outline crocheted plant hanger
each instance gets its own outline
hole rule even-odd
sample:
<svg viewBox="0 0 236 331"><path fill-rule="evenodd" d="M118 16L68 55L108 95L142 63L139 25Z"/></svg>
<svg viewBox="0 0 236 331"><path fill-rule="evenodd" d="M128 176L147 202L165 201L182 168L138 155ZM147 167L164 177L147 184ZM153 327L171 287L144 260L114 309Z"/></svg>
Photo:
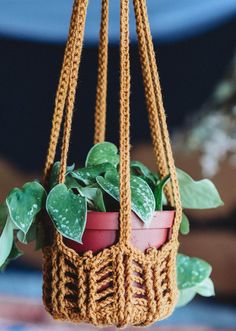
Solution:
<svg viewBox="0 0 236 331"><path fill-rule="evenodd" d="M172 313L176 303L177 296L176 273L176 257L178 246L178 234L182 211L176 174L165 117L158 73L147 13L146 0L133 0L135 14L141 64L151 133L158 170L162 178L170 173L171 180L165 191L170 206L176 209L175 220L170 240L160 249L150 248L144 253L133 247L130 242L131 226L130 153L130 105L129 101L130 93L129 25L129 0L120 0L120 234L118 243L96 254L89 251L81 255L64 245L62 237L56 230L52 244L44 248L44 258L43 271L44 275L43 296L45 306L48 312L56 319L78 322L86 322L98 326L114 325L118 327L123 327L128 325L139 326L149 325L155 321L163 319ZM65 178L73 111L83 40L88 0L75 0L68 39L56 99L49 148L45 168L45 181L53 164L61 125L64 115L64 125L61 154L61 162L59 182L63 183ZM109 0L102 0L102 10L100 34L95 120L95 143L104 141L105 135L107 80L108 45L108 10Z"/></svg>

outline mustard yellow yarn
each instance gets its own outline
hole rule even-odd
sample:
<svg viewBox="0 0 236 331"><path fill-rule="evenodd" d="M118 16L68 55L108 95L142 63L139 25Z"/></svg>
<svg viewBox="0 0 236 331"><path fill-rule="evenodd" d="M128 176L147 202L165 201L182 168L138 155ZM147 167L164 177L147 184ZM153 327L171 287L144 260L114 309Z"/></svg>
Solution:
<svg viewBox="0 0 236 331"><path fill-rule="evenodd" d="M176 256L178 248L178 233L182 212L176 173L166 121L162 98L160 83L147 13L146 0L133 0L142 73L151 133L158 171L161 177L170 174L171 181L167 188L166 193L170 205L175 208L175 219L170 240L159 249L150 248L144 253L132 246L130 242L131 229L130 158L130 68L129 35L129 0L120 0L120 234L118 243L96 254L89 251L81 255L64 245L62 236L55 231L54 239L52 245L44 248L43 277L43 298L46 309L54 318L78 323L83 322L91 323L96 326L104 326L113 325L120 327L131 325L136 326L144 326L165 318L171 314L175 306L177 298L176 271ZM44 174L46 182L53 164L61 128L64 117L64 124L61 155L61 163L59 180L62 184L65 179L66 168L79 67L82 50L88 0L75 0L72 13L70 29L57 93L48 153L45 166ZM109 0L102 0L102 6L98 66L98 77L95 113L95 130L94 143L100 142L105 140L108 49L108 24Z"/></svg>

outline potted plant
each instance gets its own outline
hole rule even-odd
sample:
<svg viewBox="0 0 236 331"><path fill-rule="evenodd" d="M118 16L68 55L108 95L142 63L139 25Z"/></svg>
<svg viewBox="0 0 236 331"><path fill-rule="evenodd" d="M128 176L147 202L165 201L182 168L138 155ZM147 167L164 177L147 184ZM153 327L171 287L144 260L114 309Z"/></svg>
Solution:
<svg viewBox="0 0 236 331"><path fill-rule="evenodd" d="M10 261L23 254L17 247L18 242L25 244L35 240L37 249L42 248L45 243L44 236L45 229L41 221L40 213L46 211L52 221L51 223L63 237L64 243L79 254L91 250L95 253L114 244L118 239L119 197L119 156L117 147L108 141L94 145L87 155L85 167L76 169L74 165L67 167L66 179L64 184L58 184L58 177L61 163L56 162L51 171L49 187L48 191L37 181L26 183L21 189L15 188L9 193L5 201L0 206L0 266L2 271ZM169 180L169 175L162 179L139 161L131 161L132 228L132 244L140 250L145 251L149 246L159 248L169 239L174 218L174 210L169 210L163 189ZM180 292L178 305L183 305L187 303L198 293L202 295L209 296L214 294L214 287L210 278L211 266L205 261L179 254L177 259L178 287ZM195 181L182 170L177 169L182 204L183 208L201 209L214 208L223 204L213 183L207 179ZM189 233L189 223L187 217L183 215L180 231L183 235Z"/></svg>

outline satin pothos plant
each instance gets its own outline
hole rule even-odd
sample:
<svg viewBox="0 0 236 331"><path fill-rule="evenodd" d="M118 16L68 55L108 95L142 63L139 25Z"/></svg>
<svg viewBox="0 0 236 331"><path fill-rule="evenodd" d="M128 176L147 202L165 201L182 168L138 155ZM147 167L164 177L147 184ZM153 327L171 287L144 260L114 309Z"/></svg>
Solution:
<svg viewBox="0 0 236 331"><path fill-rule="evenodd" d="M84 230L86 226L87 214L89 210L102 212L119 211L119 156L117 147L108 141L94 145L87 155L85 166L77 169L74 165L67 167L66 177L64 185L58 183L60 163L56 162L51 170L50 179L50 189L46 190L38 181L27 182L22 188L14 188L8 195L5 200L0 206L0 267L3 271L7 264L23 254L17 246L19 242L26 244L35 241L37 250L44 246L44 231L39 213L44 210L48 213L54 227L65 237L82 244ZM158 174L152 171L139 161L131 161L131 177L130 181L131 189L132 211L148 226L155 210L168 209L167 203L163 189L169 179L169 175L161 179ZM197 258L192 258L182 254L178 254L177 261L177 280L179 292L178 306L183 306L193 299L196 294L207 296L214 295L214 288L211 278L211 266L206 262ZM184 171L177 169L182 206L185 209L202 209L215 208L223 204L215 186L210 180L206 179L195 181ZM184 213L179 231L185 235L189 233L189 221Z"/></svg>

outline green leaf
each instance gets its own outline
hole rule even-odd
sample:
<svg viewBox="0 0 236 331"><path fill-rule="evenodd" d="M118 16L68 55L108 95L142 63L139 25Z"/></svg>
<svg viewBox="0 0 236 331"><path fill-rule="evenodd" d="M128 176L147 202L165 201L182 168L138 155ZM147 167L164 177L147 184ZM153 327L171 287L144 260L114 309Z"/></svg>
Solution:
<svg viewBox="0 0 236 331"><path fill-rule="evenodd" d="M44 189L38 182L34 181L35 182L30 182L25 184L22 189L14 188L9 194L6 201L10 216L16 227L21 230L26 235L28 231L36 216L39 212L45 203L46 193Z"/></svg>
<svg viewBox="0 0 236 331"><path fill-rule="evenodd" d="M50 187L52 188L59 183L58 182L58 181L60 169L60 162L58 161L56 162L55 162L52 168L50 176ZM70 166L67 166L67 168L66 175L73 171L75 166L74 164Z"/></svg>
<svg viewBox="0 0 236 331"><path fill-rule="evenodd" d="M153 192L154 192L156 186L157 185L153 183L153 181L146 177L142 175L138 176L140 178L146 182ZM137 175L134 174L134 176L137 176Z"/></svg>
<svg viewBox="0 0 236 331"><path fill-rule="evenodd" d="M32 223L26 235L22 230L18 230L17 233L17 238L21 243L26 244L27 244L35 240L36 238L36 233L37 223L35 222Z"/></svg>
<svg viewBox="0 0 236 331"><path fill-rule="evenodd" d="M189 234L190 230L190 225L189 221L187 217L183 212L182 214L182 218L180 226L180 233L184 235L185 235Z"/></svg>
<svg viewBox="0 0 236 331"><path fill-rule="evenodd" d="M119 161L118 149L115 145L109 142L104 142L96 144L92 147L87 156L85 166L87 167L96 165L104 163L109 163L116 167L118 165Z"/></svg>
<svg viewBox="0 0 236 331"><path fill-rule="evenodd" d="M206 262L200 259L196 258L192 258L182 254L178 254L177 259L177 278L178 288L181 290L188 288L192 288L201 283L207 278L210 276L212 269L210 265Z"/></svg>
<svg viewBox="0 0 236 331"><path fill-rule="evenodd" d="M0 237L0 268L4 265L11 251L13 243L13 235L14 225L11 220L9 216L7 220L7 221Z"/></svg>
<svg viewBox="0 0 236 331"><path fill-rule="evenodd" d="M196 290L193 288L186 288L188 289L179 290L179 294L178 301L176 307L182 307L188 304L194 298L196 294Z"/></svg>
<svg viewBox="0 0 236 331"><path fill-rule="evenodd" d="M177 168L177 173L179 184L181 199L183 208L200 209L215 208L224 205L215 186L210 180L206 179L195 181L187 174L183 171Z"/></svg>
<svg viewBox="0 0 236 331"><path fill-rule="evenodd" d="M155 210L162 210L163 208L163 189L166 183L169 181L170 177L168 174L166 177L165 177L161 180L160 181L155 188L154 193L155 200L156 206Z"/></svg>
<svg viewBox="0 0 236 331"><path fill-rule="evenodd" d="M131 187L132 207L133 211L142 219L144 223L150 223L152 217L155 210L155 199L152 191L146 182L144 181L140 178L131 176Z"/></svg>
<svg viewBox="0 0 236 331"><path fill-rule="evenodd" d="M119 174L118 170L114 167L110 169L105 173L105 174L104 178L113 183L115 184L113 185L117 185L117 182L119 185Z"/></svg>
<svg viewBox="0 0 236 331"><path fill-rule="evenodd" d="M150 181L151 181L151 183L155 185L157 181L157 180L156 176L154 176L152 171L151 171L142 163L138 161L131 161L130 165L132 174L137 175L143 176Z"/></svg>
<svg viewBox="0 0 236 331"><path fill-rule="evenodd" d="M188 304L195 296L197 294L201 295L205 297L210 297L215 295L214 286L214 285L211 279L210 278L206 278L202 283L198 284L195 286L190 288L182 289L179 290L179 296L178 300L177 307L182 307Z"/></svg>
<svg viewBox="0 0 236 331"><path fill-rule="evenodd" d="M75 178L71 177L72 175L72 173L70 173L70 174L66 176L65 181L65 185L66 185L68 189L77 189L81 187L81 186Z"/></svg>
<svg viewBox="0 0 236 331"><path fill-rule="evenodd" d="M142 163L138 161L131 161L130 164L131 169L135 169L135 174L143 175L148 178L151 173L151 171ZM138 173L137 171L138 169Z"/></svg>
<svg viewBox="0 0 236 331"><path fill-rule="evenodd" d="M178 307L184 306L192 300L197 293L203 296L210 296L214 295L214 286L212 281L209 277L211 273L211 266L206 262L200 259L196 258L191 258L182 254L178 254L177 259L177 281L179 292L179 298L177 306Z"/></svg>
<svg viewBox="0 0 236 331"><path fill-rule="evenodd" d="M93 211L94 210L102 212L106 212L105 204L104 203L103 194L101 189L97 187L81 187L79 190L80 194L86 198L93 207Z"/></svg>
<svg viewBox="0 0 236 331"><path fill-rule="evenodd" d="M65 184L58 184L51 190L48 196L46 204L46 208L57 230L65 237L71 239L80 243L82 243L82 236L85 228L87 211L86 199L76 194L71 190L68 190Z"/></svg>
<svg viewBox="0 0 236 331"><path fill-rule="evenodd" d="M104 174L108 171L115 169L113 165L109 163L103 163L93 166L87 166L89 167L79 169L72 172L71 175L72 176L78 180L82 182L86 185L90 185L91 184L96 183L96 177Z"/></svg>
<svg viewBox="0 0 236 331"><path fill-rule="evenodd" d="M211 279L209 278L208 278L206 279L196 287L196 291L198 294L203 296L206 297L215 296L214 285Z"/></svg>
<svg viewBox="0 0 236 331"><path fill-rule="evenodd" d="M113 181L104 178L100 176L99 175L96 179L99 186L106 192L116 200L119 201L119 183L117 180L117 182L113 180Z"/></svg>
<svg viewBox="0 0 236 331"><path fill-rule="evenodd" d="M139 177L131 176L131 191L132 205L132 209L140 218L144 223L149 223L152 217L155 210L155 201L153 193L147 183L140 178ZM114 176L110 176L106 179L101 176L97 177L97 181L101 188L116 200L120 202L119 187L119 176Z"/></svg>
<svg viewBox="0 0 236 331"><path fill-rule="evenodd" d="M37 221L37 219L31 226L29 230L26 235L20 230L18 230L17 234L17 238L21 243L26 244L35 241L35 250L39 250L43 248L44 246L44 240L45 238L44 229L41 221Z"/></svg>

